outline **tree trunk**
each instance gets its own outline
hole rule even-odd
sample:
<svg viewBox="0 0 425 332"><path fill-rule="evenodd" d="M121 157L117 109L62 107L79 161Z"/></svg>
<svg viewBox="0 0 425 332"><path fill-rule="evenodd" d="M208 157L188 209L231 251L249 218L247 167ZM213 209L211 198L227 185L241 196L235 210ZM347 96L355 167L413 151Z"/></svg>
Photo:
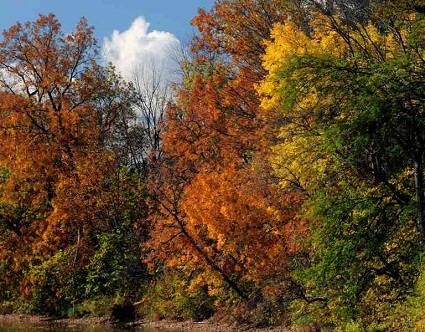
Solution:
<svg viewBox="0 0 425 332"><path fill-rule="evenodd" d="M417 215L417 227L420 233L425 237L425 207L424 184L424 180L423 165L422 158L416 158L414 165L415 169L415 187L416 193Z"/></svg>

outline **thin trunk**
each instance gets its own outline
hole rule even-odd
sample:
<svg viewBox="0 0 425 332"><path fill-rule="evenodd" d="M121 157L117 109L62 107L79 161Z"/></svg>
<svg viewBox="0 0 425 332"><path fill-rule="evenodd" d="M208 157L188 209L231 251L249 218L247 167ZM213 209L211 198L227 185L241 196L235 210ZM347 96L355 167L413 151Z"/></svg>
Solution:
<svg viewBox="0 0 425 332"><path fill-rule="evenodd" d="M182 232L186 237L192 245L197 252L204 258L208 265L221 275L221 276L226 283L242 298L246 300L248 298L247 297L244 293L230 277L216 264L213 261L198 245L193 238L192 238L183 225L180 225Z"/></svg>
<svg viewBox="0 0 425 332"><path fill-rule="evenodd" d="M79 253L81 238L81 227L82 226L78 225L77 232L77 238L76 249L73 260L73 266L75 266L77 264Z"/></svg>
<svg viewBox="0 0 425 332"><path fill-rule="evenodd" d="M182 234L187 238L189 242L195 250L197 252L203 257L209 267L210 267L215 271L220 274L223 279L241 298L246 300L248 298L245 294L231 278L211 259L208 255L196 242L194 238L190 235L185 226L183 222L177 214L173 212L168 208L160 201L156 199L170 214L175 220L179 226Z"/></svg>
<svg viewBox="0 0 425 332"><path fill-rule="evenodd" d="M420 233L425 237L425 207L424 184L424 180L423 165L422 158L418 157L420 158L416 158L414 165L415 169L415 188L416 192L417 214L417 227Z"/></svg>

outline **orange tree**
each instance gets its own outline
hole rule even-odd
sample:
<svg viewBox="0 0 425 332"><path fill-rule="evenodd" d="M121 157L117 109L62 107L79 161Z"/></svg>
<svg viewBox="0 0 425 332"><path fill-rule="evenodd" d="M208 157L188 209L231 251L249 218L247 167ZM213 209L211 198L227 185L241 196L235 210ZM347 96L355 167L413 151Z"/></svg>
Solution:
<svg viewBox="0 0 425 332"><path fill-rule="evenodd" d="M13 291L23 295L34 296L34 288L60 299L69 296L64 289L71 287L66 271L72 271L86 264L96 248L98 234L116 228L121 211L117 204L113 207L105 205L111 195L124 195L113 175L122 163L119 150L126 144L120 129L134 118L130 105L132 98L131 90L114 74L112 69L100 67L96 62L97 52L92 29L83 18L72 33L64 34L57 19L51 14L23 24L18 23L3 33L0 55L1 78L0 83L0 171L1 265L8 285L16 284ZM56 254L58 273L55 285L42 281L37 267ZM48 300L44 309L49 307Z"/></svg>
<svg viewBox="0 0 425 332"><path fill-rule="evenodd" d="M275 22L285 20L293 8L287 7L284 1L239 1L217 1L209 12L201 10L193 21L200 33L194 37L191 49L191 59L183 63L183 82L177 87L175 101L168 109L163 137L163 155L153 173L152 196L158 211L152 217L149 245L151 262L181 273L187 278L183 288L193 290L203 289L206 296L211 295L220 300L248 300L254 307L271 294L285 302L289 297L288 288L303 292L294 283L287 272L289 257L295 254L297 246L295 242L304 222L296 218L296 210L303 198L298 188L279 190L266 157L272 128L266 128L262 120L255 85L265 75L261 65L261 57L264 52L263 38L268 38L270 30Z"/></svg>

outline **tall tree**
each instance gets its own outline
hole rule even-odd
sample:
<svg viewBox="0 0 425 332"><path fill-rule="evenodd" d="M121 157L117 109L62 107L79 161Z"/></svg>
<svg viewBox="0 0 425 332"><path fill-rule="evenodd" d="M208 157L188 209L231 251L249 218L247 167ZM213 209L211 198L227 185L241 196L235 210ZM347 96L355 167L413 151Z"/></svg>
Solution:
<svg viewBox="0 0 425 332"><path fill-rule="evenodd" d="M332 11L322 6L323 2L315 2L309 20L309 30L299 29L293 25L277 25L273 31L273 42L269 43L265 64L270 73L260 89L264 96L263 106L270 110L279 109L284 120L281 130L281 143L276 148L275 169L285 186L293 182L308 191L312 199L309 205L310 216L316 220L313 239L314 248L319 253L317 262L308 272L311 295L323 295L328 298L328 307L338 320L346 322L358 319L383 321L385 314L378 310L368 318L363 312L370 312L372 306L381 307L398 302L415 280L414 261L422 251L423 231L423 163L424 155L423 132L423 48L423 16L413 8L398 6L385 8L377 4L366 8L369 12L366 21L355 17L345 18L338 10Z"/></svg>
<svg viewBox="0 0 425 332"><path fill-rule="evenodd" d="M262 277L268 270L270 279L276 280L273 286L284 288L289 284L287 258L292 247L286 242L291 242L289 233L303 223L295 217L297 207L302 199L298 190L279 191L271 174L267 161L262 155L268 136L263 127L255 85L265 73L261 66L261 57L264 51L263 39L268 37L273 24L288 17L292 9L284 1L217 1L209 12L201 10L193 22L201 33L193 38L190 61L183 64L184 80L177 89L175 103L168 108L163 139L163 157L158 165L156 180L151 191L160 210L153 217L150 245L152 259L197 275L214 289L223 284L230 288L240 297L246 299L259 295L268 282Z"/></svg>
<svg viewBox="0 0 425 332"><path fill-rule="evenodd" d="M104 219L103 207L100 200L102 193L108 190L107 181L121 163L117 147L123 143L116 141L123 122L128 122L135 116L130 105L132 96L128 87L121 82L111 69L99 67L96 62L96 41L93 37L93 28L89 27L85 19L81 20L74 31L68 34L62 33L60 24L54 15L41 16L36 21L23 24L18 23L3 33L4 37L0 44L0 89L1 93L0 106L0 166L2 177L0 182L1 260L10 267L11 273L22 274L30 263L34 265L60 249L73 248L73 263L76 267L87 258L96 242L96 234L110 227L109 221Z"/></svg>

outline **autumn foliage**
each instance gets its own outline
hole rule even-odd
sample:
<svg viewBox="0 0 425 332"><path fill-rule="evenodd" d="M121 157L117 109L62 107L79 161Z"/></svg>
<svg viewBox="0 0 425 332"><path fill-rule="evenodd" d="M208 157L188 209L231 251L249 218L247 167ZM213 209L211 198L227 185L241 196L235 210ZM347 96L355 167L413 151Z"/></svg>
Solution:
<svg viewBox="0 0 425 332"><path fill-rule="evenodd" d="M272 287L279 294L294 286L288 267L289 257L295 253L299 247L294 241L301 241L305 221L297 216L297 210L303 200L302 193L296 188L282 191L275 181L270 164L264 159L267 154L268 135L262 117L255 85L262 78L261 55L264 50L263 39L267 37L274 22L283 19L274 8L278 5L267 1L256 3L248 1L217 2L209 13L201 10L193 22L199 29L200 35L194 38L192 49L193 60L185 73L182 85L176 88L176 102L169 107L167 115L167 128L163 137L163 159L156 166L159 175L152 185L153 203L158 206L158 212L154 215L148 244L150 262L160 262L168 268L180 270L189 278L189 288L207 287L209 294L223 301L256 301L263 296L262 290ZM250 47L250 53L246 51L245 47ZM283 282L277 284L275 278Z"/></svg>
<svg viewBox="0 0 425 332"><path fill-rule="evenodd" d="M27 296L31 291L32 278L25 276L27 270L63 250L73 252L72 257L62 268L80 267L85 264L95 249L97 235L112 229L112 220L105 219L107 214L102 200L106 200L109 194L120 195L111 184L111 178L120 164L113 147L114 134L119 128L120 120L133 117L130 107L130 96L124 83L120 83L112 70L98 66L95 60L96 54L92 28L82 19L73 33L65 35L61 32L59 23L53 15L43 16L33 23L17 24L4 33L0 62L2 71L0 108L1 112L1 140L0 163L2 177L1 186L1 260L6 268L9 280L20 283L22 293Z"/></svg>
<svg viewBox="0 0 425 332"><path fill-rule="evenodd" d="M113 68L99 65L93 30L83 18L72 33L64 34L54 15L40 16L38 21L15 25L4 32L0 47L0 247L1 300L25 311L85 315L107 303L133 309L148 318L206 319L214 316L216 320L263 325L321 326L347 330L423 330L425 202L424 167L424 8L419 1L344 1L216 0L211 9L200 9L192 23L198 30L181 61L181 82L173 86L173 97L143 90L123 81ZM162 107L150 109L144 100L153 100Z"/></svg>

